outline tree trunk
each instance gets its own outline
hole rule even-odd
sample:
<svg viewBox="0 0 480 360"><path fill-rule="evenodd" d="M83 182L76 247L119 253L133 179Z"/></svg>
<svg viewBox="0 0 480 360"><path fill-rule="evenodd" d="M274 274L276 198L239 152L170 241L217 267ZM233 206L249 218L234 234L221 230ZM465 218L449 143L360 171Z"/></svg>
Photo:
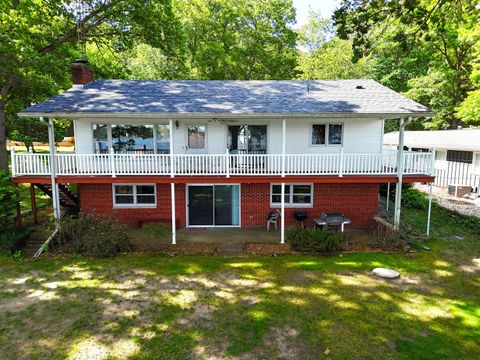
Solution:
<svg viewBox="0 0 480 360"><path fill-rule="evenodd" d="M9 167L8 166L8 153L6 145L6 133L5 120L4 103L0 102L0 170L4 170L8 171Z"/></svg>

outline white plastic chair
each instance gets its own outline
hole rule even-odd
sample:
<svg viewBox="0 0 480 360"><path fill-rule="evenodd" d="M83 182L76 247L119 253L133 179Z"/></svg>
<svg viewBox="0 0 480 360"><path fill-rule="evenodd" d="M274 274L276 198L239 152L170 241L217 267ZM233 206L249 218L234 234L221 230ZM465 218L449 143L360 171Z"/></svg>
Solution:
<svg viewBox="0 0 480 360"><path fill-rule="evenodd" d="M268 214L266 226L268 232L270 229L270 225L273 224L275 228L276 231L277 229L277 221L281 214L279 210L277 209Z"/></svg>

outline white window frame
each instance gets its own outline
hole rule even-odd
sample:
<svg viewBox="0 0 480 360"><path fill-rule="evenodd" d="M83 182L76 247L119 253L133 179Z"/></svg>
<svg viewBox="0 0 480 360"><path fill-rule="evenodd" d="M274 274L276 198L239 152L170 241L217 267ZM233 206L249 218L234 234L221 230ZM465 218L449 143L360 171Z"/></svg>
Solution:
<svg viewBox="0 0 480 360"><path fill-rule="evenodd" d="M290 208L312 208L314 200L314 183L284 183L290 187L289 193L284 195L289 195L289 202L285 202L285 207ZM293 192L293 186L305 185L310 186L311 192L310 190L311 203L294 203L293 200L294 193ZM281 186L281 183L270 183L270 208L277 208L282 205L279 201L278 203L272 201L273 195L273 186ZM306 195L305 193L300 195ZM279 193L274 193L277 195ZM296 194L299 195L301 194Z"/></svg>
<svg viewBox="0 0 480 360"><path fill-rule="evenodd" d="M314 122L310 124L309 143L309 145L313 147L327 147L325 146L342 147L344 144L344 122L332 122L324 123L318 122ZM323 144L313 144L312 142L313 126L315 125L324 125L325 127L325 143ZM329 141L329 129L330 125L341 125L342 129L341 136L341 143L339 144L330 144Z"/></svg>
<svg viewBox="0 0 480 360"><path fill-rule="evenodd" d="M157 191L156 184L152 183L114 183L112 186L112 200L113 208L157 208ZM133 186L133 192L132 194L134 203L130 204L116 204L116 197L115 186ZM139 204L137 201L137 186L153 186L154 190L154 198L155 200L153 204Z"/></svg>

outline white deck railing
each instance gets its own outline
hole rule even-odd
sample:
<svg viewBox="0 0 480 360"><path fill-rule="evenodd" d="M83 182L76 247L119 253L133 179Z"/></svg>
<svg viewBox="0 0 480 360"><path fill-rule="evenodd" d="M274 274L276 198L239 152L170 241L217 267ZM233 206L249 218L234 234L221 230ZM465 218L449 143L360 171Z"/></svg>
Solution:
<svg viewBox="0 0 480 360"><path fill-rule="evenodd" d="M348 175L396 175L398 158L396 151L388 150L380 154L286 154L284 160L281 154L174 154L55 154L56 174L62 176L106 175L110 176L127 175L194 176L256 176L329 175L339 176ZM50 154L20 153L12 153L12 172L14 176L29 175L50 175ZM432 153L405 151L404 156L404 174L432 174Z"/></svg>

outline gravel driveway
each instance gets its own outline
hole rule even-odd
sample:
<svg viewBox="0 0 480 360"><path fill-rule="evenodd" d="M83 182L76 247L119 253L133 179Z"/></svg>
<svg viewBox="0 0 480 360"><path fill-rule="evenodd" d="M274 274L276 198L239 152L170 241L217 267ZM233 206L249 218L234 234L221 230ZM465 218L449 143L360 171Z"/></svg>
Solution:
<svg viewBox="0 0 480 360"><path fill-rule="evenodd" d="M473 200L466 199L453 197L449 195L447 189L441 187L433 186L433 197L438 204L446 208L457 212L464 215L471 216L475 216L480 217L480 206L476 205ZM414 187L419 190L423 192L428 194L429 190L429 186L422 184L415 184Z"/></svg>

